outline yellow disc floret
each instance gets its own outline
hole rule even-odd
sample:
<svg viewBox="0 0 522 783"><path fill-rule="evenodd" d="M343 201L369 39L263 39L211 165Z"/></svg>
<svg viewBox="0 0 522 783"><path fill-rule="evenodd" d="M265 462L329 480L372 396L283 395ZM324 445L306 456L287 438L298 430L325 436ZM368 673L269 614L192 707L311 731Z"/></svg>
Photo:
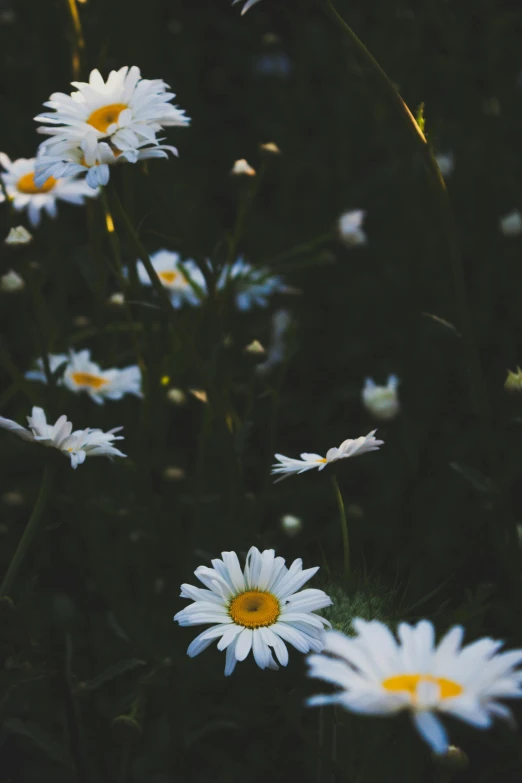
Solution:
<svg viewBox="0 0 522 783"><path fill-rule="evenodd" d="M439 687L439 699L446 699L458 696L463 692L463 688L460 684L448 679L427 674L403 674L390 677L383 681L382 685L386 690L394 692L409 692L413 702L416 702L418 686L422 683L427 682L435 684Z"/></svg>
<svg viewBox="0 0 522 783"><path fill-rule="evenodd" d="M79 386L88 387L96 390L104 386L107 382L104 378L88 373L80 372L76 372L71 374L71 379L75 384Z"/></svg>
<svg viewBox="0 0 522 783"><path fill-rule="evenodd" d="M118 121L121 112L128 108L127 104L120 103L116 103L101 107L92 112L86 122L100 132L105 133L110 126Z"/></svg>
<svg viewBox="0 0 522 783"><path fill-rule="evenodd" d="M234 622L238 625L249 628L254 628L270 626L276 622L280 614L280 608L279 601L272 593L255 590L251 590L240 594L231 601L229 608L229 613Z"/></svg>
<svg viewBox="0 0 522 783"><path fill-rule="evenodd" d="M177 276L177 272L171 270L167 271L158 272L158 276L165 284L169 285L173 283Z"/></svg>
<svg viewBox="0 0 522 783"><path fill-rule="evenodd" d="M23 175L18 181L16 186L19 192L32 195L49 192L53 189L57 181L53 176L49 177L39 188L35 183L33 171Z"/></svg>

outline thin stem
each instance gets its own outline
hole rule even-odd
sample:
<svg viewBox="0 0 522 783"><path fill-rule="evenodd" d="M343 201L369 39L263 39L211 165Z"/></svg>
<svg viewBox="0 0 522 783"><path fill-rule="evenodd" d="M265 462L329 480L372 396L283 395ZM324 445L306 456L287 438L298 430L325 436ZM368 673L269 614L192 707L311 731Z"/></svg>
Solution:
<svg viewBox="0 0 522 783"><path fill-rule="evenodd" d="M322 0L322 6L326 14L346 35L370 69L376 84L379 88L383 97L400 116L416 148L422 154L429 182L446 236L459 324L467 347L471 382L470 395L475 408L486 421L490 419L490 407L487 389L482 372L479 355L474 336L465 283L461 254L454 217L444 180L425 136L411 112L382 68L334 7L331 0Z"/></svg>
<svg viewBox="0 0 522 783"><path fill-rule="evenodd" d="M74 39L73 43L72 64L73 77L76 81L81 78L83 59L85 48L85 44L81 22L76 2L76 0L66 0L71 21Z"/></svg>
<svg viewBox="0 0 522 783"><path fill-rule="evenodd" d="M336 475L331 475L331 481L339 511L341 526L341 533L343 548L343 566L345 579L348 579L350 572L350 552L349 543L348 528L345 510L344 503Z"/></svg>
<svg viewBox="0 0 522 783"><path fill-rule="evenodd" d="M55 473L55 468L49 461L45 467L38 497L32 513L12 559L0 588L0 597L6 596L9 592L28 549L37 531L39 523L46 508L53 482Z"/></svg>

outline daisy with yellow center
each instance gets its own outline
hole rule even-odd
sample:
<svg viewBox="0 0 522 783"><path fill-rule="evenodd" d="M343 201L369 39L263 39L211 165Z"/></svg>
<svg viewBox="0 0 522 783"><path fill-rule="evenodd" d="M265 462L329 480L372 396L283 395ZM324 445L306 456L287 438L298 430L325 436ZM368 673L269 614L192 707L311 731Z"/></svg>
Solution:
<svg viewBox="0 0 522 783"><path fill-rule="evenodd" d="M141 388L141 370L136 364L122 369L113 368L104 370L96 363L91 360L89 350L75 352L71 350L68 354L52 354L48 356L49 368L52 374L58 373L59 368L63 365L63 372L57 380L59 384L76 393L86 392L93 401L102 405L106 399L118 400L127 394L142 397ZM37 370L28 371L25 375L26 379L46 383L47 379L42 358L36 361Z"/></svg>
<svg viewBox="0 0 522 783"><path fill-rule="evenodd" d="M126 66L116 71L111 71L106 82L96 68L90 73L89 82L72 82L77 90L68 95L61 93L54 93L45 105L52 110L37 116L35 120L44 123L37 131L52 137L43 143L41 152L48 157L59 157L69 144L81 150L84 142L91 144L106 143L115 154L139 149L144 145L157 146L159 141L157 135L163 128L173 126L185 126L190 123L183 111L169 103L175 96L164 81L143 79L139 68Z"/></svg>
<svg viewBox="0 0 522 783"><path fill-rule="evenodd" d="M168 291L173 307L179 309L185 304L196 306L200 305L206 291L204 276L193 260L182 261L178 253L162 249L151 255L151 262L161 282ZM138 260L137 269L139 280L143 285L150 286L151 282L146 269L142 261Z"/></svg>
<svg viewBox="0 0 522 783"><path fill-rule="evenodd" d="M398 641L382 622L357 619L352 622L357 635L352 638L336 631L325 632L324 654L308 656L309 675L335 685L339 690L335 693L311 697L309 705L338 705L352 712L371 715L392 715L404 710L409 711L420 734L436 753L447 753L449 746L448 736L436 713L445 713L483 729L491 727L494 717L512 718L509 708L497 701L502 698L521 698L522 671L516 668L522 663L522 650L498 653L503 643L486 637L462 648L464 629L459 626L453 627L436 646L433 624L424 620L413 626L402 622L398 628Z"/></svg>
<svg viewBox="0 0 522 783"><path fill-rule="evenodd" d="M318 571L318 567L303 570L301 559L295 560L288 569L282 557L276 557L274 550L259 551L255 546L248 551L244 571L240 566L236 552L222 552L222 559L212 560L212 568L201 566L196 569L195 574L205 587L201 588L183 583L180 596L191 599L193 603L176 614L174 618L181 626L211 624L210 628L198 635L189 646L187 652L190 657L196 656L217 639L218 650L226 650L225 676L231 675L238 661L244 660L251 651L259 668L279 669L275 657L281 666L287 666L288 660L287 641L302 653L310 651L319 652L323 647L321 639L324 625L329 626L328 621L313 612L331 604L331 600L323 591L316 589L300 589Z"/></svg>
<svg viewBox="0 0 522 783"><path fill-rule="evenodd" d="M354 439L346 439L340 446L329 449L325 457L315 453L301 453L301 459L290 458L280 454L274 454L278 462L272 466L272 474L280 475L276 482L295 474L299 474L315 468L322 470L328 465L339 460L378 450L384 442L374 437L376 429L364 436Z"/></svg>
<svg viewBox="0 0 522 783"><path fill-rule="evenodd" d="M79 205L83 204L86 197L93 197L98 194L83 181L69 177L65 178L56 178L52 176L46 176L42 182L35 182L35 171L36 159L20 159L13 161L4 153L0 153L0 163L4 170L0 175L6 192L14 209L18 211L27 210L30 223L35 227L39 225L41 218L41 212L45 211L53 219L57 214L57 201L60 200ZM0 190L0 203L5 200L5 194Z"/></svg>

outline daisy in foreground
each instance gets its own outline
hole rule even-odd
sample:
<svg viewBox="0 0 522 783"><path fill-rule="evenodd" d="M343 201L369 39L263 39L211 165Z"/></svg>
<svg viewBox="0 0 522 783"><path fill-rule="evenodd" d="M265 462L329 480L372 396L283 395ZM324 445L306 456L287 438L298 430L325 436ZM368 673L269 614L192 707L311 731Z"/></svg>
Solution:
<svg viewBox="0 0 522 783"><path fill-rule="evenodd" d="M104 370L96 363L91 360L89 349L78 352L71 351L67 354L52 354L48 356L49 368L53 375L64 364L63 376L57 382L75 393L86 392L95 403L103 404L105 399L118 400L128 393L141 398L141 370L136 364L122 369L113 368ZM30 380L46 383L47 379L42 358L36 361L37 369L25 373L25 377Z"/></svg>
<svg viewBox="0 0 522 783"><path fill-rule="evenodd" d="M6 172L0 174L7 194L15 211L27 210L30 223L34 228L39 225L41 218L41 212L45 211L51 218L55 218L57 214L57 201L60 200L79 205L83 204L86 197L94 197L98 195L98 191L91 188L82 180L70 178L55 178L50 176L38 185L35 181L35 169L36 159L20 159L13 161L4 153L0 153L0 163ZM0 190L0 203L5 200L5 196Z"/></svg>
<svg viewBox="0 0 522 783"><path fill-rule="evenodd" d="M213 559L211 568L203 566L197 567L195 574L204 585L205 589L186 584L181 586L181 597L192 599L193 603L176 614L174 618L181 626L212 624L212 627L199 634L189 646L187 652L190 657L196 656L217 639L219 651L226 649L225 676L231 675L238 661L244 661L252 649L256 663L261 668L279 669L272 652L282 667L288 664L287 641L302 653L322 651L323 626L330 626L329 622L313 612L332 604L331 599L321 590L309 588L301 591L301 587L318 571L317 567L302 570L302 559L296 559L288 569L283 558L275 556L274 550L260 551L252 546L247 555L245 567L242 571L236 552L222 552L222 559Z"/></svg>
<svg viewBox="0 0 522 783"><path fill-rule="evenodd" d="M186 304L198 306L205 294L205 278L193 260L181 261L179 254L162 249L151 255L151 262L163 286L168 290L172 306L177 309ZM137 271L140 282L147 287L151 285L150 277L142 261L138 259L137 266Z"/></svg>
<svg viewBox="0 0 522 783"><path fill-rule="evenodd" d="M301 459L290 458L280 454L273 455L279 461L272 466L272 474L282 474L281 478L277 479L276 483L293 474L299 474L314 468L322 470L329 464L347 458L378 450L384 441L376 439L374 435L377 430L373 430L365 436L354 439L346 439L340 446L329 449L325 457L314 453L301 453Z"/></svg>
<svg viewBox="0 0 522 783"><path fill-rule="evenodd" d="M0 428L7 429L26 441L57 449L70 458L71 464L74 469L85 461L86 457L106 456L110 458L115 456L125 457L127 456L113 446L113 441L122 440L124 436L114 435L123 428L119 427L113 429L106 433L99 429L72 430L72 423L63 415L52 425L48 424L44 410L38 407L33 407L31 416L27 417L29 429L25 428L12 420L0 417Z"/></svg>
<svg viewBox="0 0 522 783"><path fill-rule="evenodd" d="M510 710L497 700L503 698L518 698L522 696L522 670L516 668L522 663L522 650L497 653L503 643L486 637L462 648L464 629L459 626L452 627L439 644L435 646L433 625L425 619L414 626L402 622L398 628L399 643L382 622L355 619L353 623L357 636L349 637L336 631L325 632L324 654L308 656L309 676L323 680L340 688L338 692L310 697L309 706L332 704L360 714L389 716L408 709L418 732L437 754L447 753L449 746L448 736L436 713L445 713L483 729L490 728L493 718L513 719Z"/></svg>

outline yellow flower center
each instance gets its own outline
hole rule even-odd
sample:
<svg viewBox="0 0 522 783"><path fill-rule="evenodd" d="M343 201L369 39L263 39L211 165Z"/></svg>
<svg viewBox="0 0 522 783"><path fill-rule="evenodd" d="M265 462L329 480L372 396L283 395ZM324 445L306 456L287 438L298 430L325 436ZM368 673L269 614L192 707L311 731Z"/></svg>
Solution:
<svg viewBox="0 0 522 783"><path fill-rule="evenodd" d="M460 695L463 691L463 687L460 684L448 679L437 677L427 674L404 674L392 676L386 679L382 682L382 686L389 691L396 692L405 691L409 693L414 703L417 698L417 689L420 683L425 682L429 682L438 685L439 689L439 698L444 699L453 698Z"/></svg>
<svg viewBox="0 0 522 783"><path fill-rule="evenodd" d="M74 383L79 386L85 386L96 390L108 383L104 378L88 373L77 372L71 374L71 378Z"/></svg>
<svg viewBox="0 0 522 783"><path fill-rule="evenodd" d="M34 175L32 171L21 176L17 183L17 188L19 192L27 194L36 194L49 192L53 189L57 181L54 177L50 177L39 187L35 184Z"/></svg>
<svg viewBox="0 0 522 783"><path fill-rule="evenodd" d="M166 284L172 284L177 276L177 272L173 271L163 271L158 273L158 277Z"/></svg>
<svg viewBox="0 0 522 783"><path fill-rule="evenodd" d="M117 122L121 112L128 108L127 104L119 103L107 105L93 111L87 120L87 123L94 127L97 130L103 133L107 132L108 127Z"/></svg>
<svg viewBox="0 0 522 783"><path fill-rule="evenodd" d="M279 602L275 596L270 593L256 590L249 590L235 597L232 601L229 608L229 613L235 624L250 628L255 628L269 626L276 622L280 613L280 609Z"/></svg>
<svg viewBox="0 0 522 783"><path fill-rule="evenodd" d="M327 463L327 459L325 458L320 458L315 462L325 464Z"/></svg>

